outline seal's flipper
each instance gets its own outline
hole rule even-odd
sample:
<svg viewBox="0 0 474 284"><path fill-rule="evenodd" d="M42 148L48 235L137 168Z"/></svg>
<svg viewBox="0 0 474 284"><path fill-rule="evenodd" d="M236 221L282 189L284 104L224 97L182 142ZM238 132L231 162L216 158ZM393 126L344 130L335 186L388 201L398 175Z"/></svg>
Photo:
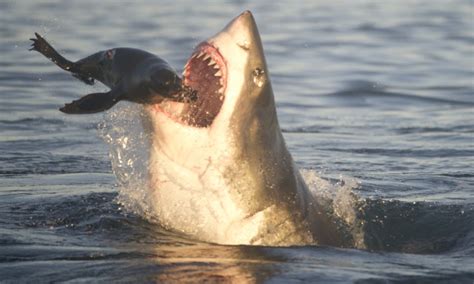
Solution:
<svg viewBox="0 0 474 284"><path fill-rule="evenodd" d="M36 38L29 39L33 41L32 46L29 50L31 51L34 50L39 52L49 59L58 66L63 69L70 72L76 72L76 68L75 63L68 60L59 54L46 40L37 33L35 33Z"/></svg>
<svg viewBox="0 0 474 284"><path fill-rule="evenodd" d="M106 93L95 93L89 94L77 100L65 105L64 107L60 108L61 112L69 114L89 114L96 113L110 109L114 105L120 100L113 90Z"/></svg>
<svg viewBox="0 0 474 284"><path fill-rule="evenodd" d="M32 42L33 40L32 47L28 50L32 51L33 50L37 51L45 56L62 69L73 73L73 76L77 78L87 84L92 85L94 84L94 79L89 76L91 75L83 74L80 67L77 63L72 62L68 60L62 56L41 36L37 33L35 33L36 38L31 38Z"/></svg>

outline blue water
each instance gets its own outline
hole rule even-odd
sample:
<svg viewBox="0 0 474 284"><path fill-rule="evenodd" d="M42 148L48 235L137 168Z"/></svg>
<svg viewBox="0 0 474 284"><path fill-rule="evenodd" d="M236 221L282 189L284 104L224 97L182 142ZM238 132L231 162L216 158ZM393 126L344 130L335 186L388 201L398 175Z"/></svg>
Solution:
<svg viewBox="0 0 474 284"><path fill-rule="evenodd" d="M234 1L218 4L212 1L0 1L0 283L69 281L73 283L106 282L234 282L238 283L361 282L472 283L474 279L474 31L473 1L287 1L276 4L272 1ZM359 244L350 248L308 246L283 248L246 246L223 246L197 242L164 230L124 204L123 187L112 171L113 144L104 143L104 130L116 125L115 136L123 129L123 121L113 121L129 110L129 104L121 103L107 114L68 117L57 110L60 106L87 93L104 90L103 86L86 86L52 64L39 54L27 51L34 32L42 34L68 58L78 59L99 50L120 46L136 47L158 54L180 70L195 45L218 31L232 18L245 9L252 10L259 26L273 83L280 123L290 150L308 182L314 184L315 176L332 184L335 189L356 197L357 202L340 205L357 213L354 220L363 225Z"/></svg>

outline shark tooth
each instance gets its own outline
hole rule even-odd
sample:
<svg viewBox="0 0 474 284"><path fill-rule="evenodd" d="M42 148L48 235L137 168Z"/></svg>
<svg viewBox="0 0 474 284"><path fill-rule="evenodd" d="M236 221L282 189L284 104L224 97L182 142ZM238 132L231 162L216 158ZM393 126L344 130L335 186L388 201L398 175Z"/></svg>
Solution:
<svg viewBox="0 0 474 284"><path fill-rule="evenodd" d="M209 61L208 66L211 66L217 63L211 58L210 63Z"/></svg>

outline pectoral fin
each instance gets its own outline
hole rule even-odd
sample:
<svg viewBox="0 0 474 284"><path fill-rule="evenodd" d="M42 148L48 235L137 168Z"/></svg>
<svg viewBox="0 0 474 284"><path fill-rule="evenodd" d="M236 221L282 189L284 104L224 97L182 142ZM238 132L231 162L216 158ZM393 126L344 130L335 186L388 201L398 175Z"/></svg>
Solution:
<svg viewBox="0 0 474 284"><path fill-rule="evenodd" d="M67 114L89 114L96 113L110 109L114 105L121 99L113 89L112 91L104 93L94 93L84 96L78 100L72 102L64 105L66 106L60 108L60 111Z"/></svg>

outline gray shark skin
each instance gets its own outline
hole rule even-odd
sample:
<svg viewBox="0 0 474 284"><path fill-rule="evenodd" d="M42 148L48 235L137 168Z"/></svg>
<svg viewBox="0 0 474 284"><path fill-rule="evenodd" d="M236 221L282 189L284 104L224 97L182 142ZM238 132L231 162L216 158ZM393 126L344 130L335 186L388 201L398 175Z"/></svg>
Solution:
<svg viewBox="0 0 474 284"><path fill-rule="evenodd" d="M144 126L150 137L149 176L150 202L153 206L153 213L162 225L171 230L183 233L192 238L212 243L281 246L314 244L325 245L343 245L337 226L310 193L287 148L278 123L273 92L259 33L251 12L245 11L233 20L221 31L198 46L184 68L184 82L199 90L199 84L216 84L215 92L198 91L198 98L209 96L208 102L202 102L200 113L185 103L167 101L160 104L144 106ZM215 69L216 79L202 79L209 70L205 66ZM205 70L198 74L194 69Z"/></svg>

